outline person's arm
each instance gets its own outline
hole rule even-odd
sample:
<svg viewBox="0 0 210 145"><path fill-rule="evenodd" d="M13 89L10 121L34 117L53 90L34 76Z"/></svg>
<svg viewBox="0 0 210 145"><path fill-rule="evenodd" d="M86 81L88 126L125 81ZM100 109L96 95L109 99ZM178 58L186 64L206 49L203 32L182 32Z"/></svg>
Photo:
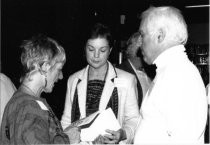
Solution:
<svg viewBox="0 0 210 145"><path fill-rule="evenodd" d="M123 120L121 128L118 131L108 130L107 129L108 135L103 136L107 139L105 139L105 143L113 144L114 143L118 143L122 141L129 144L133 142L133 140L138 121L140 115L137 102L137 95L136 80L134 76L132 75L133 76L128 76L128 78L126 78L124 83L125 85L122 89L126 90L124 96L126 98L122 98L120 99L125 99L123 102L125 103L120 105L125 105L120 107L122 108L120 109L124 110L123 116L120 116Z"/></svg>
<svg viewBox="0 0 210 145"><path fill-rule="evenodd" d="M127 87L128 87L126 100L125 102L124 117L124 121L122 127L126 134L126 138L128 138L124 141L127 143L132 143L133 141L134 136L137 125L140 115L140 114L137 101L137 94L136 81L137 81L135 77L133 76L127 84L128 84Z"/></svg>
<svg viewBox="0 0 210 145"><path fill-rule="evenodd" d="M17 115L18 115L16 124L15 125L15 130L17 130L16 135L14 135L18 138L16 140L22 139L24 143L29 144L46 144L57 143L62 144L69 143L69 141L68 136L61 131L57 132L56 129L58 126L52 121L50 121L48 111L44 110L41 109L37 102L33 101L27 101L19 110Z"/></svg>
<svg viewBox="0 0 210 145"><path fill-rule="evenodd" d="M188 73L184 74L184 73L175 78L170 77L166 83L171 85L166 86L164 89L167 90L165 97L165 105L167 109L165 109L164 113L166 121L168 135L170 140L169 141L175 143L183 142L192 143L190 142L198 143L199 139L201 141L205 129L207 114L207 101L205 95L205 89L202 80L198 78L198 76ZM181 82L179 81L182 80Z"/></svg>
<svg viewBox="0 0 210 145"><path fill-rule="evenodd" d="M81 141L81 136L80 138L81 131L80 127L75 126L71 125L69 126L64 130L65 134L67 134L70 140L70 143L73 144L79 144Z"/></svg>
<svg viewBox="0 0 210 145"><path fill-rule="evenodd" d="M0 73L0 92L1 90L0 95L0 125L1 123L5 107L8 102L13 95L16 90L17 90L13 83L12 82L7 76L2 73Z"/></svg>

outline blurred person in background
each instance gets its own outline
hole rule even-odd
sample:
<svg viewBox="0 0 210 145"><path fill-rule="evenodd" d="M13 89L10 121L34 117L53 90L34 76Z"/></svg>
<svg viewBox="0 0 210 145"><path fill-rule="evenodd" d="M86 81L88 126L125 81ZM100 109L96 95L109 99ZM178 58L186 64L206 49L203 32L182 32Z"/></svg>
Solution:
<svg viewBox="0 0 210 145"><path fill-rule="evenodd" d="M138 105L140 109L141 105L143 98L145 95L151 83L151 79L149 78L145 72L142 60L142 58L137 55L139 50L141 46L141 37L140 32L134 32L130 37L127 42L126 55L126 60L121 63L118 67L119 68L133 74L136 78L137 80L138 98Z"/></svg>

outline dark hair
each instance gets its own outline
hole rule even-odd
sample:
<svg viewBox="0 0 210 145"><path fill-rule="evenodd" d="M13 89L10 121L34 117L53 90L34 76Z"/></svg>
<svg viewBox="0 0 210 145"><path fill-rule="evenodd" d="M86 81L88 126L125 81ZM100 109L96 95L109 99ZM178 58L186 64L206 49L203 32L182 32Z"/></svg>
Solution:
<svg viewBox="0 0 210 145"><path fill-rule="evenodd" d="M108 41L110 49L112 46L113 48L114 42L114 41L110 30L108 26L105 25L100 23L96 23L92 28L87 37L87 40L90 39L100 38L104 38Z"/></svg>

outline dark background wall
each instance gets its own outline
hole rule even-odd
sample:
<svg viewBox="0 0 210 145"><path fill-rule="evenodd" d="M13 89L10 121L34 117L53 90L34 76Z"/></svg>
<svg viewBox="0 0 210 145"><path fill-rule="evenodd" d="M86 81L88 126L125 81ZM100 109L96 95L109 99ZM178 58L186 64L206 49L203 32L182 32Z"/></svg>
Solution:
<svg viewBox="0 0 210 145"><path fill-rule="evenodd" d="M64 79L58 82L55 86L52 94L43 94L59 119L61 117L64 105L66 90L66 85L69 75L80 69L86 65L86 62L84 58L83 48L84 44L84 35L90 25L96 22L104 22L111 28L115 37L116 43L114 50L111 55L110 61L117 65L118 61L118 53L121 49L120 42L127 39L131 33L138 30L140 20L138 18L140 13L146 9L151 5L157 6L164 5L172 5L182 10L190 29L189 42L196 43L201 41L209 46L209 7L201 8L186 8L187 5L205 4L209 4L209 0L184 0L177 2L177 0L2 0L1 27L1 71L11 78L17 88L19 85L19 80L21 73L20 53L21 53L19 46L22 40L30 38L33 35L39 33L43 33L57 40L65 48L67 55L67 61L63 69ZM120 24L120 15L125 15L125 24Z"/></svg>

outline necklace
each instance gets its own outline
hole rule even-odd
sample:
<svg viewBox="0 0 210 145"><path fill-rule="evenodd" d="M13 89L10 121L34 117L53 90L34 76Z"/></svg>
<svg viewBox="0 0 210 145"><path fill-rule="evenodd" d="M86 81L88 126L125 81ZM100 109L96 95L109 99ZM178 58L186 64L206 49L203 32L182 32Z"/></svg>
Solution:
<svg viewBox="0 0 210 145"><path fill-rule="evenodd" d="M36 97L39 97L33 90L24 84L23 85L22 83L21 88L29 94Z"/></svg>

